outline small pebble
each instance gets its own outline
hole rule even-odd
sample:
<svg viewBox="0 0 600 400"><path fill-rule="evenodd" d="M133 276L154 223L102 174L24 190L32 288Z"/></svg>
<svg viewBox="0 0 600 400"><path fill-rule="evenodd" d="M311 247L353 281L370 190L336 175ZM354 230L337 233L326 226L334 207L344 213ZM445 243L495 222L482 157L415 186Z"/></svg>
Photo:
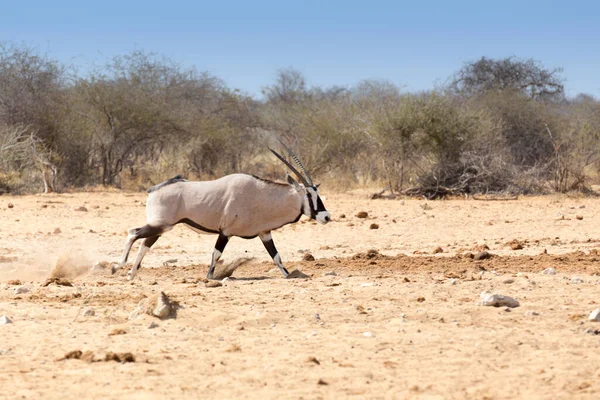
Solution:
<svg viewBox="0 0 600 400"><path fill-rule="evenodd" d="M363 336L369 338L373 337L374 336L372 332L370 332L366 331L368 332L363 332Z"/></svg>
<svg viewBox="0 0 600 400"><path fill-rule="evenodd" d="M584 283L584 280L582 278L578 277L573 277L570 282L573 284L579 284Z"/></svg>
<svg viewBox="0 0 600 400"><path fill-rule="evenodd" d="M5 316L0 316L0 325L12 324L12 320L9 317Z"/></svg>
<svg viewBox="0 0 600 400"><path fill-rule="evenodd" d="M493 294L485 291L481 293L480 298L481 298L480 305L483 306L504 307L504 306L512 308L519 306L519 302L515 299L511 297L498 294Z"/></svg>
<svg viewBox="0 0 600 400"><path fill-rule="evenodd" d="M592 311L589 316L589 320L591 321L600 322L600 308L599 308Z"/></svg>
<svg viewBox="0 0 600 400"><path fill-rule="evenodd" d="M90 316L95 316L95 310L91 308L87 308L83 314L83 316L89 317Z"/></svg>
<svg viewBox="0 0 600 400"><path fill-rule="evenodd" d="M531 310L529 310L524 313L525 316L538 316L539 314L538 312Z"/></svg>
<svg viewBox="0 0 600 400"><path fill-rule="evenodd" d="M334 271L328 271L330 272L326 272L325 271L324 276L337 276L338 274Z"/></svg>
<svg viewBox="0 0 600 400"><path fill-rule="evenodd" d="M551 268L547 268L542 271L542 274L549 275L554 275L556 274L556 270L557 269L549 267Z"/></svg>
<svg viewBox="0 0 600 400"><path fill-rule="evenodd" d="M22 294L30 292L30 289L28 287L24 286L20 286L14 289L14 293L18 295L18 294Z"/></svg>

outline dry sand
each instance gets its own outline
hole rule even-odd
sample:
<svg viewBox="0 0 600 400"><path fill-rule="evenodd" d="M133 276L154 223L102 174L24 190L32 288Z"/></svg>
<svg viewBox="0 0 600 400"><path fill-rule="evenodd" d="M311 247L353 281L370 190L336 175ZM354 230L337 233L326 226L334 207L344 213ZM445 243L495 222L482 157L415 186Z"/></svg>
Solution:
<svg viewBox="0 0 600 400"><path fill-rule="evenodd" d="M600 199L551 196L507 201L454 200L427 202L420 200L369 200L365 193L325 194L324 202L335 220L324 227L303 219L272 234L288 270L299 269L313 279L283 280L259 240L232 239L224 253L225 264L244 257L254 257L220 287L208 288L203 281L215 238L178 227L161 238L148 254L135 282L126 282L126 269L111 276L108 264L119 259L127 229L143 225L145 195L110 192L0 198L0 316L8 316L13 322L0 327L0 398L83 398L87 399L126 398L293 398L488 399L540 398L600 398L600 357L596 353L600 340L600 323L589 322L586 317L599 306L600 256L596 252L600 238ZM145 314L128 319L141 300L164 291L178 307L176 316L162 320ZM510 309L478 306L479 295L484 289L519 299L521 307ZM485 244L494 258L475 261L465 253L480 251ZM63 267L61 280L48 281L58 260ZM540 274L548 266L557 269L557 275ZM366 219L354 217L361 210L369 213ZM86 269L99 261L107 268ZM317 260L301 261L309 251Z"/></svg>

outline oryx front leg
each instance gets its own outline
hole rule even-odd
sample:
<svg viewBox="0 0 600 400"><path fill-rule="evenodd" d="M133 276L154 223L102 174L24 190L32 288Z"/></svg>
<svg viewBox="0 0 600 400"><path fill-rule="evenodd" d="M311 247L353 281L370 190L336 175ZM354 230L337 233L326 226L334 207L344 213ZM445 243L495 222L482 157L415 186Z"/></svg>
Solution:
<svg viewBox="0 0 600 400"><path fill-rule="evenodd" d="M219 236L215 245L213 252L210 266L207 275L207 279L213 279L214 272L216 265L222 254L230 238L221 233L219 233Z"/></svg>
<svg viewBox="0 0 600 400"><path fill-rule="evenodd" d="M146 238L143 240L137 255L136 259L132 268L128 273L127 280L132 280L136 275L139 268L144 257L147 253L152 245L157 241L160 235L156 235L151 237Z"/></svg>
<svg viewBox="0 0 600 400"><path fill-rule="evenodd" d="M289 274L289 273L282 263L281 258L275 246L270 232L266 232L259 235L260 238L269 254L272 258L275 263L281 271L286 278Z"/></svg>

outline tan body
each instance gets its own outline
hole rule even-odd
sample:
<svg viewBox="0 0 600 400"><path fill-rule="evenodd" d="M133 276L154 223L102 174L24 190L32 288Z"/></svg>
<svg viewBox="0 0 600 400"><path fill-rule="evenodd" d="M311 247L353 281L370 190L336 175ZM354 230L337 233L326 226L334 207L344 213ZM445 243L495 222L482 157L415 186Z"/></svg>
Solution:
<svg viewBox="0 0 600 400"><path fill-rule="evenodd" d="M301 214L303 196L290 185L265 181L250 175L242 174L232 174L213 181L193 182L176 182L150 193L146 207L147 224L156 227L172 226L187 218L210 232L225 234L225 236L256 237L261 233L273 230L298 219Z"/></svg>

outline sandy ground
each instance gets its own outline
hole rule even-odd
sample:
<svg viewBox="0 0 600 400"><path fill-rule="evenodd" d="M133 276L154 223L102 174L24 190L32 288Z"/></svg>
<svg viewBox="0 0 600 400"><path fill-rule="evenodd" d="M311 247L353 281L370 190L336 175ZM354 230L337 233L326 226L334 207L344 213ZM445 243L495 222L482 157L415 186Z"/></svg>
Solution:
<svg viewBox="0 0 600 400"><path fill-rule="evenodd" d="M325 227L303 219L274 233L274 240L289 270L300 269L312 279L283 280L259 240L232 239L224 253L225 264L242 257L255 257L219 287L207 287L203 281L216 237L178 227L161 238L148 255L136 281L127 282L125 269L112 276L108 268L87 269L95 263L116 261L121 253L127 229L143 225L145 195L110 192L0 198L0 317L7 316L13 323L0 325L0 398L98 398L228 398L511 399L518 398L589 399L600 398L600 323L588 322L588 314L598 306L600 218L600 199L556 196L505 201L452 200L429 202L421 200L369 200L365 193L325 194L324 203L335 219ZM145 314L130 318L140 301L164 291L178 308L176 314L164 320ZM519 299L520 307L510 309L478 306L480 292L487 290ZM69 286L45 282L58 260L61 265L85 269L83 275L68 278ZM476 253L486 245L493 258L475 261L467 253ZM116 362L111 354L130 353L129 362ZM83 359L64 359L66 354L79 350ZM540 274L548 266L557 269L557 275ZM367 219L356 218L358 211L368 211ZM301 261L309 251L317 260Z"/></svg>

